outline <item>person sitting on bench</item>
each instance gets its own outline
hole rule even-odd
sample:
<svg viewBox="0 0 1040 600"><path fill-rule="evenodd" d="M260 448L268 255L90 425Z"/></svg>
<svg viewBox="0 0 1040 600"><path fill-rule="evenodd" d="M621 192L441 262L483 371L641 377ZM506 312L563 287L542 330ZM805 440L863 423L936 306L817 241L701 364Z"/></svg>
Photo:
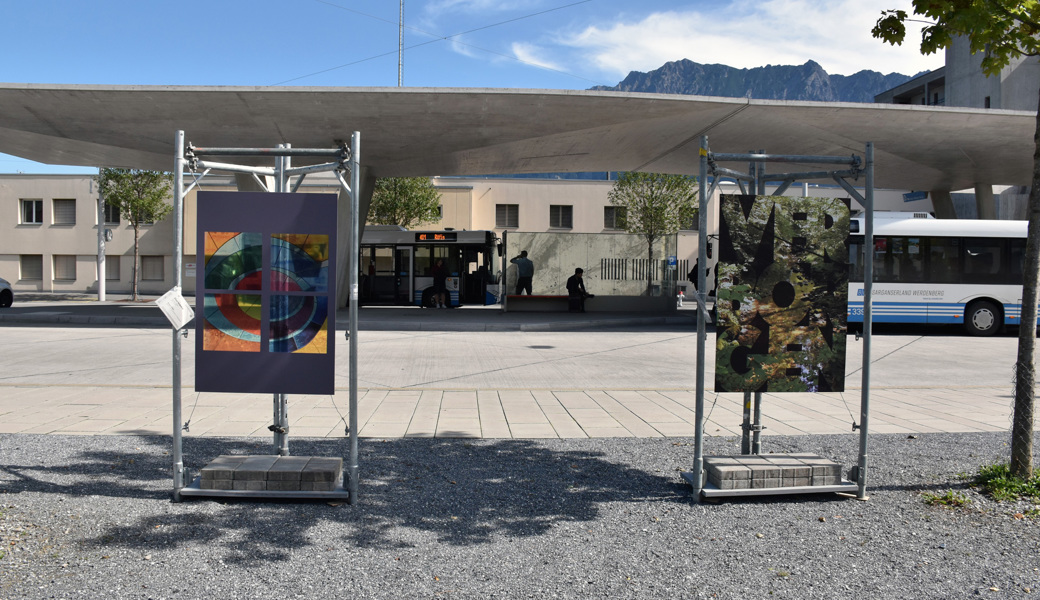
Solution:
<svg viewBox="0 0 1040 600"><path fill-rule="evenodd" d="M586 299L594 297L594 295L587 293L586 289L583 282L583 268L576 268L574 275L568 278L566 285L569 297L569 312L585 312L584 304Z"/></svg>

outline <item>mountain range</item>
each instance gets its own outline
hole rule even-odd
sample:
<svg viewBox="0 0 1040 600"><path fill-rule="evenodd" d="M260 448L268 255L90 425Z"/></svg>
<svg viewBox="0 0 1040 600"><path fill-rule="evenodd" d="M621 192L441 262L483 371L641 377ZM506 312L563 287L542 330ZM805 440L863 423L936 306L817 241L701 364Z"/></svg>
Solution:
<svg viewBox="0 0 1040 600"><path fill-rule="evenodd" d="M894 73L886 75L872 70L863 70L851 75L830 75L817 63L811 60L802 65L770 65L748 69L741 69L719 64L706 65L685 59L668 63L648 73L633 71L616 86L595 86L593 90L730 97L747 97L755 99L798 100L840 102L873 102L876 95L910 80L913 76Z"/></svg>

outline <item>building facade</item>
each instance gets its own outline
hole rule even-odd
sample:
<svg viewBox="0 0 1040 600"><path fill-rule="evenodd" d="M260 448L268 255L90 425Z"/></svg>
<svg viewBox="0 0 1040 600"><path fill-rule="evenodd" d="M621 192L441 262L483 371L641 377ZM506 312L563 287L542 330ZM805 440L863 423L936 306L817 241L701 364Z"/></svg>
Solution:
<svg viewBox="0 0 1040 600"><path fill-rule="evenodd" d="M97 186L90 175L40 175L0 174L0 277L10 281L16 293L93 293L98 291L99 247L98 233L112 232L104 245L105 292L129 294L133 275L134 229L111 210L99 209ZM493 230L500 239L505 232L599 234L621 234L616 210L607 199L614 182L610 180L531 179L434 177L433 182L440 192L442 220L423 229ZM172 217L141 227L139 240L140 264L140 294L160 295L174 286ZM182 283L186 294L194 293L196 267L195 207L197 190L231 191L236 189L233 178L209 176L185 197ZM931 211L928 200L905 201L901 190L875 190L876 210ZM682 272L697 259L698 234L693 223L678 235L676 254ZM786 195L844 197L848 194L834 186L790 188ZM735 185L723 183L708 205L708 232L717 231L717 194L738 193ZM338 193L338 183L311 176L300 191Z"/></svg>

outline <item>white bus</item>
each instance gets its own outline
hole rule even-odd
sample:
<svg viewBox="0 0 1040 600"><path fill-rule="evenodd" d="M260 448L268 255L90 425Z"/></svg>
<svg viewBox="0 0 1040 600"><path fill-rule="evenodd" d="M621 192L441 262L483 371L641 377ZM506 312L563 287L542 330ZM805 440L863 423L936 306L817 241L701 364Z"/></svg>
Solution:
<svg viewBox="0 0 1040 600"><path fill-rule="evenodd" d="M926 214L907 213L897 216L877 213L874 220L872 314L873 323L961 324L971 335L984 336L993 335L1005 325L1018 325L1020 321L1023 264L1028 222L998 220L934 219ZM848 323L863 323L863 218L853 218L850 225L850 278L848 304Z"/></svg>

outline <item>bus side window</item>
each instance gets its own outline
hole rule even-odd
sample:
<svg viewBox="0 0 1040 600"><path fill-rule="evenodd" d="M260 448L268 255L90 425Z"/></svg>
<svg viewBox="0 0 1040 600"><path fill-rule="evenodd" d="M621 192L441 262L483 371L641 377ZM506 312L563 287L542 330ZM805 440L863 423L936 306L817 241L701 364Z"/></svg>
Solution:
<svg viewBox="0 0 1040 600"><path fill-rule="evenodd" d="M1021 283L1024 272L1024 265L1026 240L1019 238L1010 239L1010 253L1009 266L1011 273L1007 283Z"/></svg>
<svg viewBox="0 0 1040 600"><path fill-rule="evenodd" d="M848 255L850 268L849 273L849 280L855 282L863 282L863 237L851 237L849 245L849 251Z"/></svg>
<svg viewBox="0 0 1040 600"><path fill-rule="evenodd" d="M1001 255L1002 244L1000 240L987 240L979 239L966 242L964 249L964 275L972 280L983 283L997 283L1000 279L1000 273L1002 268Z"/></svg>
<svg viewBox="0 0 1040 600"><path fill-rule="evenodd" d="M874 281L883 282L889 282L896 281L895 261L892 250L892 240L886 237L874 237L874 260L873 264L874 276Z"/></svg>
<svg viewBox="0 0 1040 600"><path fill-rule="evenodd" d="M956 239L937 237L932 237L927 240L929 252L928 256L927 275L926 279L930 282L937 283L956 283L958 279L958 244Z"/></svg>

